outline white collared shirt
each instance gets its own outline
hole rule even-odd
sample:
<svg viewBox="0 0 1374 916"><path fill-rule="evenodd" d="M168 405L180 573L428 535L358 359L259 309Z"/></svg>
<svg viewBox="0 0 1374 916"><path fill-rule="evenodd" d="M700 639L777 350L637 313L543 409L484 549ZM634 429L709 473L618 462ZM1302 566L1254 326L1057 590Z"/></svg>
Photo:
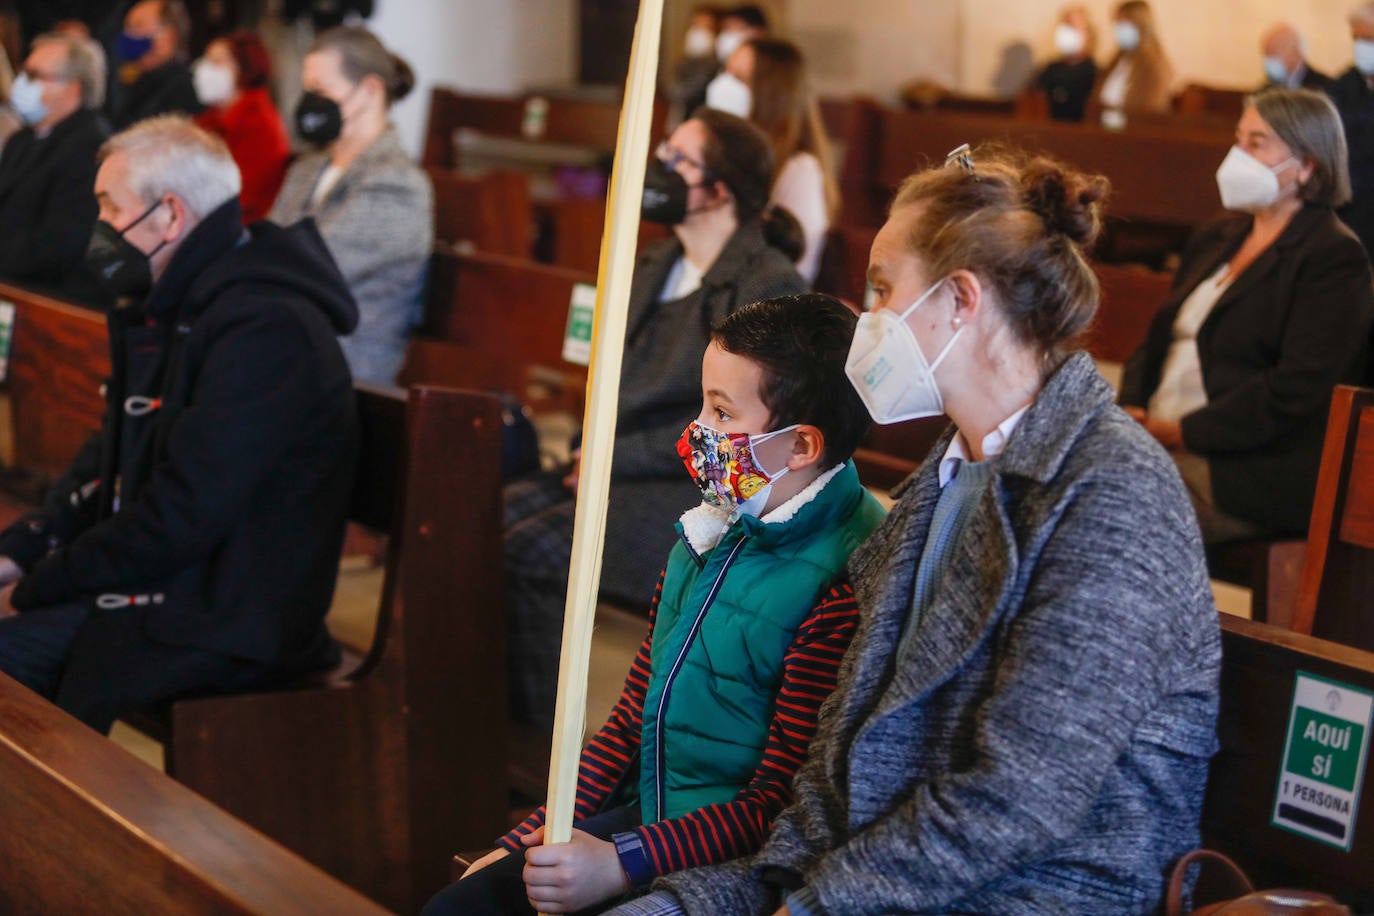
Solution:
<svg viewBox="0 0 1374 916"><path fill-rule="evenodd" d="M969 453L962 433L956 433L940 462L938 469L939 484L942 489L954 478L963 463L972 459ZM1031 405L1028 404L1013 413L983 438L982 447L985 460L1001 453L1019 422Z"/></svg>

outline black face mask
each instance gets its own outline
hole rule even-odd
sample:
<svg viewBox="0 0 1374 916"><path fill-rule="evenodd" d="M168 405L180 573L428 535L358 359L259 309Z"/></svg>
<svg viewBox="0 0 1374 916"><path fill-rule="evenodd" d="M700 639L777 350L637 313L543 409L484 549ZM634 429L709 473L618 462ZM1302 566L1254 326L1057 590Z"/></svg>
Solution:
<svg viewBox="0 0 1374 916"><path fill-rule="evenodd" d="M342 129L342 114L340 104L321 94L314 92L305 92L297 104L294 115L297 132L307 142L320 146L328 145L339 137Z"/></svg>
<svg viewBox="0 0 1374 916"><path fill-rule="evenodd" d="M689 185L683 176L663 161L655 157L647 164L642 198L641 215L644 220L668 226L674 226L683 222L689 213L688 202L690 191L694 188L705 187L708 183Z"/></svg>
<svg viewBox="0 0 1374 916"><path fill-rule="evenodd" d="M143 298L151 289L153 284L150 260L169 243L164 239L151 253L146 254L126 238L126 234L164 204L165 200L158 200L121 232L104 220L97 221L83 261L102 287L114 298Z"/></svg>

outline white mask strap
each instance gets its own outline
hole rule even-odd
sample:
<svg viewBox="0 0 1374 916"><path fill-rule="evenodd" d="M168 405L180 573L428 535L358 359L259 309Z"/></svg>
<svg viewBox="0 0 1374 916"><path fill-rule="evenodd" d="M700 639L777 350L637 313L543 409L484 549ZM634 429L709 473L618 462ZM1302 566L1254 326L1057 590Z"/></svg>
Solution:
<svg viewBox="0 0 1374 916"><path fill-rule="evenodd" d="M900 315L901 320L905 321L908 316L922 304L943 285L946 279L942 278L933 285Z"/></svg>

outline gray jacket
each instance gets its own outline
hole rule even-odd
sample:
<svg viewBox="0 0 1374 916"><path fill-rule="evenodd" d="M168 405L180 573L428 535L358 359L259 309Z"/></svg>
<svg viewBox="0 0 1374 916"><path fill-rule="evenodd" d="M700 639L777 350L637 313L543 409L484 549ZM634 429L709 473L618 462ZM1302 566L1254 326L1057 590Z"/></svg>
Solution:
<svg viewBox="0 0 1374 916"><path fill-rule="evenodd" d="M1158 906L1170 862L1196 844L1208 759L1214 751L1221 643L1195 518L1172 463L1160 447L1118 408L1087 354L1078 353L1055 372L996 460L994 483L952 549L949 569L912 636L919 663L894 671L895 650L910 608L916 569L939 494L936 460L927 461L908 483L887 521L850 561L862 619L796 785L796 803L778 818L771 839L755 859L665 878L692 913L768 913L779 903L781 887L807 884L830 914L927 913L1034 914L1150 912Z"/></svg>
<svg viewBox="0 0 1374 916"><path fill-rule="evenodd" d="M428 177L406 156L394 128L390 128L350 164L318 206L311 206L312 193L331 159L325 150L304 155L292 165L268 219L286 226L306 217L312 217L356 300L361 314L357 330L341 341L355 379L390 384L403 362L408 332L421 321L427 269L433 245L433 192Z"/></svg>

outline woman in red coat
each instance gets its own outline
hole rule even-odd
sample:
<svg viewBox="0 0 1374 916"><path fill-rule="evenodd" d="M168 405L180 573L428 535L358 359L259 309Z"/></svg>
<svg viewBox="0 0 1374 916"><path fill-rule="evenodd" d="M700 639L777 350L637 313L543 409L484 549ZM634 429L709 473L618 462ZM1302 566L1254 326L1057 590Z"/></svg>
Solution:
<svg viewBox="0 0 1374 916"><path fill-rule="evenodd" d="M198 125L225 139L242 176L241 202L244 222L249 223L266 217L282 184L289 157L289 143L283 122L266 88L270 75L270 58L260 39L253 32L241 31L212 41L193 70L196 93L207 109L194 119Z"/></svg>

